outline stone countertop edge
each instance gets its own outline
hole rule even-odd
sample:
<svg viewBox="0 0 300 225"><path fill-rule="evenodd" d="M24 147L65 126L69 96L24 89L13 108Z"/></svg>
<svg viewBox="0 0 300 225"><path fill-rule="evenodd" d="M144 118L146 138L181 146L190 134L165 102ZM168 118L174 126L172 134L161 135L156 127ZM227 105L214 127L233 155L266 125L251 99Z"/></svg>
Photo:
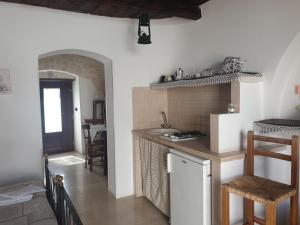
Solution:
<svg viewBox="0 0 300 225"><path fill-rule="evenodd" d="M159 135L151 134L148 131L152 129L142 129L138 130L132 130L132 134L149 140L155 142L159 144L165 145L171 148L177 149L194 156L199 157L218 162L224 162L236 160L244 159L246 151L244 150L227 152L225 153L221 153L211 152L209 148L209 143L210 141L208 136L201 137L197 139L193 140L182 141L176 142L165 139L160 137Z"/></svg>

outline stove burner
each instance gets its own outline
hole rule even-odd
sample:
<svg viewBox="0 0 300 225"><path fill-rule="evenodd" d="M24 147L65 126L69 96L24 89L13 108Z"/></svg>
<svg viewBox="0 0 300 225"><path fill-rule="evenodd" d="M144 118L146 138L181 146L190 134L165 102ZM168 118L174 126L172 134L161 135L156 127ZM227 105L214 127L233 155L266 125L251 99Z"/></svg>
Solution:
<svg viewBox="0 0 300 225"><path fill-rule="evenodd" d="M187 132L177 132L173 134L164 134L164 138L170 139L172 141L180 141L196 139L202 136L206 136L200 132L196 131L189 131Z"/></svg>

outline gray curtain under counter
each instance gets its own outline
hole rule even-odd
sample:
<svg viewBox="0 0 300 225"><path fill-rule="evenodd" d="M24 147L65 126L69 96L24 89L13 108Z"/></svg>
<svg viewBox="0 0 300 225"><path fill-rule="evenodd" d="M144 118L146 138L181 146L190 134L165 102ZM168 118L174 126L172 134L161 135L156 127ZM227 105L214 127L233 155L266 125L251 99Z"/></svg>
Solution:
<svg viewBox="0 0 300 225"><path fill-rule="evenodd" d="M167 155L169 152L169 147L152 142L146 139L140 138L140 145L142 177L142 184L143 192L144 196L148 199L159 209L166 215L169 216L170 209L169 208L170 203L169 196L169 176L167 170Z"/></svg>

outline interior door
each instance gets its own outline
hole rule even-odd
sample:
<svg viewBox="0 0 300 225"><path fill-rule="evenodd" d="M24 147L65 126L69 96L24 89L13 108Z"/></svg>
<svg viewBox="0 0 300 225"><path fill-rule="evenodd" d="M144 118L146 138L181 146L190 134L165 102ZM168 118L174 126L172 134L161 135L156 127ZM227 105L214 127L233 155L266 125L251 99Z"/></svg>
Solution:
<svg viewBox="0 0 300 225"><path fill-rule="evenodd" d="M74 150L74 133L73 110L73 103L72 84L72 80L40 80L41 113L42 117L43 146L44 153L48 154L52 154L61 153Z"/></svg>

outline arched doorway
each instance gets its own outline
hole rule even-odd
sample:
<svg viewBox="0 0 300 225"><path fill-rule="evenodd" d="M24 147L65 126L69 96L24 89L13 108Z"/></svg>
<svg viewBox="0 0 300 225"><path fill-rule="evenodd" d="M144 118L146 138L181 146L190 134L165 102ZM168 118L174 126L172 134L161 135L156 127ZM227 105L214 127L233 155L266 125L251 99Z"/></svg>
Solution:
<svg viewBox="0 0 300 225"><path fill-rule="evenodd" d="M281 57L278 64L274 75L270 85L265 87L265 113L269 118L271 117L288 118L299 119L299 111L296 106L299 105L299 97L296 93L295 86L300 84L299 74L300 68L300 32L295 37L290 43L284 53ZM277 99L276 104L272 101L274 97L275 94Z"/></svg>
<svg viewBox="0 0 300 225"><path fill-rule="evenodd" d="M102 64L103 64L104 74L105 80L104 78L105 83L104 87L106 108L106 120L107 138L108 160L108 189L114 194L116 193L115 178L115 152L114 133L114 129L113 92L113 80L112 65L112 61L108 58L100 54L84 50L72 49L62 49L64 50L59 50L48 52L39 56L39 60L42 60L46 58L55 56L64 55L76 55L76 56L89 58ZM80 76L80 74L77 74L72 71L62 71L62 68L49 68L53 71L58 72L69 73L69 76L73 74L76 76ZM94 82L98 83L97 77L94 77Z"/></svg>

